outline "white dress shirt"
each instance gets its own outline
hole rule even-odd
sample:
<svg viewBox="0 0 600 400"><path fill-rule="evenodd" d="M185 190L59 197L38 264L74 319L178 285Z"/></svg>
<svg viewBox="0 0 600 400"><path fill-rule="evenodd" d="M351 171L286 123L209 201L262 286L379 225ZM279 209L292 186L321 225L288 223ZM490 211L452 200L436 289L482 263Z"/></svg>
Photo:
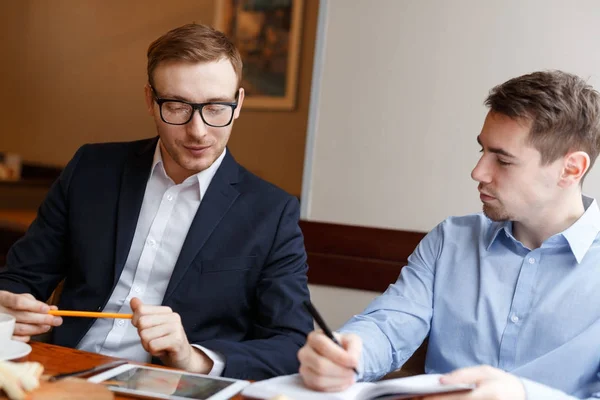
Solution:
<svg viewBox="0 0 600 400"><path fill-rule="evenodd" d="M159 140L156 147L153 161L130 251L120 278L103 311L108 312L131 313L130 300L134 297L139 297L144 304L161 305L172 273L187 234L202 199L213 177L226 154L226 149L209 168L189 177L180 184L175 184L166 173L162 159ZM78 349L143 362L150 362L151 356L142 346L137 330L128 319L101 319L96 320L77 347ZM220 354L195 344L214 362L210 375L221 375L224 368L224 357Z"/></svg>

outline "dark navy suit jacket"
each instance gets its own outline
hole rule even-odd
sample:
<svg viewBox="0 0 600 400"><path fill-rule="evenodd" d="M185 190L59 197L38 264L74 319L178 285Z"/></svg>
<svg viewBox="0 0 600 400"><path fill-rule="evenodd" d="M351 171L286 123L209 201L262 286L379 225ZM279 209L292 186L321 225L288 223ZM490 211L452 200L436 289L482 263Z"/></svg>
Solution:
<svg viewBox="0 0 600 400"><path fill-rule="evenodd" d="M302 307L302 302L308 299L306 254L299 225L299 205L297 199L247 171L228 152L208 188L191 225L167 288L163 303L179 313L189 341L221 353L225 358L224 376L256 380L298 371L296 354L313 326L309 315ZM157 142L155 138L135 142L86 145L80 148L49 192L28 232L9 251L6 268L0 272L0 289L18 293L32 293L37 299L46 301L61 279L66 278L59 305L60 309L85 310L103 310L122 272L133 238ZM52 343L75 348L92 324L93 319L65 317L63 325L53 330Z"/></svg>

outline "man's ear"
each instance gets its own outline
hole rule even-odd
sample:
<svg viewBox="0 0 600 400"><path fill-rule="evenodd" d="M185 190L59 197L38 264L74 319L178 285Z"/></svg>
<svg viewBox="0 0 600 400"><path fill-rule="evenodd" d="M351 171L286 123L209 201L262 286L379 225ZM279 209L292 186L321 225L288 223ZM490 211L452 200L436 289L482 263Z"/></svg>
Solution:
<svg viewBox="0 0 600 400"><path fill-rule="evenodd" d="M559 184L561 187L565 187L580 183L583 177L589 168L590 164L590 157L585 151L575 151L566 155L563 160L563 167Z"/></svg>
<svg viewBox="0 0 600 400"><path fill-rule="evenodd" d="M150 85L147 83L144 88L145 101L149 115L154 116L154 96L153 91Z"/></svg>
<svg viewBox="0 0 600 400"><path fill-rule="evenodd" d="M239 92L237 102L238 104L234 112L234 119L236 119L239 117L243 103L245 95L245 92L243 88L238 88Z"/></svg>

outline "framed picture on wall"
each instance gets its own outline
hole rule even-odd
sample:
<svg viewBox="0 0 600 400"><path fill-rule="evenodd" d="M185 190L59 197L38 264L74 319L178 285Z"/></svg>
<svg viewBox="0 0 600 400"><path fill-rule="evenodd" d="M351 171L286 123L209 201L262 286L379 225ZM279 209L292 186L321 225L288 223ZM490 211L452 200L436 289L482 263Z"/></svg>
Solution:
<svg viewBox="0 0 600 400"><path fill-rule="evenodd" d="M226 34L234 43L240 52L244 63L242 85L246 93L244 108L251 109L271 109L290 110L295 108L297 88L299 55L300 51L303 5L303 0L218 0L215 27Z"/></svg>

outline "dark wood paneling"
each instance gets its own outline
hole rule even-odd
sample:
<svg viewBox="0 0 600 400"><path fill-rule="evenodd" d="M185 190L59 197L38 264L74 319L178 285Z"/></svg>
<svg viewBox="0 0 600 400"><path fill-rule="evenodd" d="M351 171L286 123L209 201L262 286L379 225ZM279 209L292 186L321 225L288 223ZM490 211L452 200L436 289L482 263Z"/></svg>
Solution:
<svg viewBox="0 0 600 400"><path fill-rule="evenodd" d="M304 234L309 266L308 277L310 283L340 287L374 291L384 291L391 283L395 282L408 257L426 233L323 223L319 222L301 221L300 225ZM9 248L24 232L26 228L6 223L0 225L0 266L4 265L4 258Z"/></svg>
<svg viewBox="0 0 600 400"><path fill-rule="evenodd" d="M305 236L305 242L307 250L314 253L332 254L391 261L395 262L405 260L424 236L423 232L418 232L367 227L326 223L322 222L300 221L300 226Z"/></svg>
<svg viewBox="0 0 600 400"><path fill-rule="evenodd" d="M26 228L18 224L12 223L8 221L4 221L0 220L0 269L5 266L6 262L6 256L10 248L18 239L24 235Z"/></svg>
<svg viewBox="0 0 600 400"><path fill-rule="evenodd" d="M310 283L374 291L384 291L388 285L396 281L401 269L406 263L408 257L426 233L420 232L364 227L307 221L301 221L300 225L304 235L309 267L308 277Z"/></svg>
<svg viewBox="0 0 600 400"><path fill-rule="evenodd" d="M52 166L40 164L32 163L23 163L21 171L21 179L26 180L46 181L50 183L57 179L62 171L61 167Z"/></svg>

